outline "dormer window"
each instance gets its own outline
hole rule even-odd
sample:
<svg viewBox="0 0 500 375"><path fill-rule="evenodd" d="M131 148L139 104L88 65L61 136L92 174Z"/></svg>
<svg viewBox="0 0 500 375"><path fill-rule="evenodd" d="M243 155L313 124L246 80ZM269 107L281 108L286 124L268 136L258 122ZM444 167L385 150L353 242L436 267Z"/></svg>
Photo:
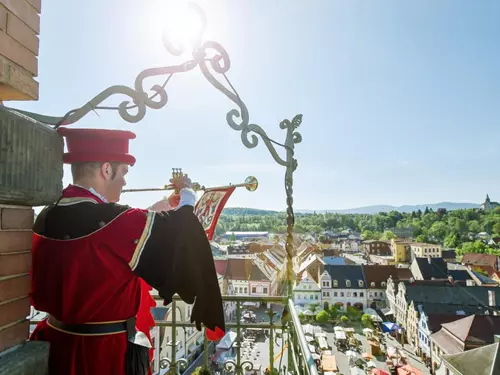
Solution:
<svg viewBox="0 0 500 375"><path fill-rule="evenodd" d="M381 285L382 287L386 287L386 282L382 282Z"/></svg>
<svg viewBox="0 0 500 375"><path fill-rule="evenodd" d="M333 280L333 285L334 287L338 287L338 281L337 280Z"/></svg>
<svg viewBox="0 0 500 375"><path fill-rule="evenodd" d="M373 287L375 287L375 282L371 282L370 286Z"/></svg>
<svg viewBox="0 0 500 375"><path fill-rule="evenodd" d="M364 287L364 282L360 280L358 282L359 287L362 288Z"/></svg>
<svg viewBox="0 0 500 375"><path fill-rule="evenodd" d="M346 280L346 287L349 287L347 288L351 287L351 283L350 280Z"/></svg>

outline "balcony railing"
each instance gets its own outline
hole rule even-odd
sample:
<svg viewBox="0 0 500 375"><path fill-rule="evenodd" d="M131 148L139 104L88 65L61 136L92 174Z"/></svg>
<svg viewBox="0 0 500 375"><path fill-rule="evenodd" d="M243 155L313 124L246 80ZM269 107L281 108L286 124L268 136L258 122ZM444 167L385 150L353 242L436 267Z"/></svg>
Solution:
<svg viewBox="0 0 500 375"><path fill-rule="evenodd" d="M177 304L181 301L180 297L175 296L170 306L171 315L169 320L159 320L155 322L158 327L171 327L171 339L168 345L171 349L171 353L177 353L171 358L164 356L159 359L160 374L179 375L189 368L192 372L196 367L202 367L201 375L218 373L222 375L237 374L262 374L279 375L283 374L304 375L318 375L317 369L304 334L292 300L281 296L273 297L223 296L223 304L235 304L235 319L226 322L226 332L232 331L237 334L230 352L232 354L216 367L211 359L215 345L209 342L203 330L203 348L201 365L199 358L191 363L187 361L194 358L182 358L176 359L178 351L177 328L195 328L195 325L187 321L177 321ZM265 342L264 347L268 350L269 358L268 363L264 363L257 356L257 361L245 358L244 354L248 349L249 341L245 340L244 333L248 330L264 330ZM242 322L244 302L263 303L269 306L264 313L267 318L263 321L251 323ZM288 308L288 314L282 317L283 308L277 308L272 304L279 304ZM32 318L30 323L35 324L39 323L40 319Z"/></svg>
<svg viewBox="0 0 500 375"><path fill-rule="evenodd" d="M194 366L189 364L185 358L175 359L176 355L160 358L160 373L164 373L167 368L170 375L181 374L189 367L190 372L197 367L202 367L202 374L272 374L317 375L318 372L307 343L296 311L293 302L285 297L251 297L223 296L224 305L235 304L235 319L226 322L226 332L233 331L236 336L230 350L226 351L222 361L213 361L213 345L208 341L204 331L203 355L203 362ZM188 321L177 321L177 304L181 301L179 297L175 297L171 305L170 319L156 321L157 326L171 328L171 339L169 343L172 353L177 353L177 328L195 327ZM255 322L244 322L243 315L243 305L246 302L266 304L265 313L265 318ZM259 331L265 343L259 346L268 350L269 360L264 363L251 340L244 336L250 331ZM287 307L289 313L282 318L283 308L278 309L272 304L280 304ZM246 356L251 350L255 351L250 359Z"/></svg>

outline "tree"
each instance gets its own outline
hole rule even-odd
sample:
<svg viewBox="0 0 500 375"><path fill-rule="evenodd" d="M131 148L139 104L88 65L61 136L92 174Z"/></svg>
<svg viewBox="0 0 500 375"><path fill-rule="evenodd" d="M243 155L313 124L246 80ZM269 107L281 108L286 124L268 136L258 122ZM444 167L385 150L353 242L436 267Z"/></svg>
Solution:
<svg viewBox="0 0 500 375"><path fill-rule="evenodd" d="M438 208L437 213L436 211L438 219L439 220L440 220L446 215L447 211L445 208Z"/></svg>
<svg viewBox="0 0 500 375"><path fill-rule="evenodd" d="M361 318L361 320L362 324L366 327L372 327L373 325L373 320L371 316L372 315L367 314L363 314Z"/></svg>
<svg viewBox="0 0 500 375"><path fill-rule="evenodd" d="M232 232L229 238L230 243L231 242L235 242L236 241L236 237L234 232Z"/></svg>
<svg viewBox="0 0 500 375"><path fill-rule="evenodd" d="M381 238L381 240L387 240L396 239L397 237L392 231L386 230L383 234Z"/></svg>
<svg viewBox="0 0 500 375"><path fill-rule="evenodd" d="M348 317L344 315L342 316L341 316L340 320L343 324L347 323L349 319L348 318Z"/></svg>
<svg viewBox="0 0 500 375"><path fill-rule="evenodd" d="M361 317L362 312L355 307L349 306L347 308L347 314L351 320L359 320Z"/></svg>
<svg viewBox="0 0 500 375"><path fill-rule="evenodd" d="M469 253L483 253L500 255L500 250L492 248L483 243L482 241L478 240L479 241L471 242L466 242L460 245L457 249L457 254L459 255L463 255Z"/></svg>
<svg viewBox="0 0 500 375"><path fill-rule="evenodd" d="M298 315L299 320L302 322L305 320L305 316L301 311Z"/></svg>
<svg viewBox="0 0 500 375"><path fill-rule="evenodd" d="M496 234L500 234L500 222L497 222L493 227L493 233Z"/></svg>
<svg viewBox="0 0 500 375"><path fill-rule="evenodd" d="M444 247L447 248L455 248L457 245L457 235L453 233L454 234L450 234L447 236L446 237L444 241Z"/></svg>
<svg viewBox="0 0 500 375"><path fill-rule="evenodd" d="M477 220L473 220L469 222L468 223L468 230L473 233L477 234L477 233L481 232L481 226Z"/></svg>
<svg viewBox="0 0 500 375"><path fill-rule="evenodd" d="M379 232L375 232L370 230L367 230L363 231L361 236L363 240L379 240L381 237L381 233Z"/></svg>
<svg viewBox="0 0 500 375"><path fill-rule="evenodd" d="M330 306L328 311L330 315L331 319L333 319L337 318L338 314L338 309L336 305L332 305Z"/></svg>
<svg viewBox="0 0 500 375"><path fill-rule="evenodd" d="M320 323L324 323L328 322L329 318L329 315L327 311L323 310L322 310L317 314L316 319L316 321Z"/></svg>
<svg viewBox="0 0 500 375"><path fill-rule="evenodd" d="M309 309L310 309L312 313L315 313L317 310L319 306L319 304L315 303L309 305Z"/></svg>
<svg viewBox="0 0 500 375"><path fill-rule="evenodd" d="M440 221L435 221L432 225L428 232L428 235L435 238L439 239L440 241L444 240L444 239L449 231L449 230L448 226L444 223Z"/></svg>
<svg viewBox="0 0 500 375"><path fill-rule="evenodd" d="M426 235L422 234L421 234L416 237L416 241L420 243L424 243L428 242L428 239Z"/></svg>

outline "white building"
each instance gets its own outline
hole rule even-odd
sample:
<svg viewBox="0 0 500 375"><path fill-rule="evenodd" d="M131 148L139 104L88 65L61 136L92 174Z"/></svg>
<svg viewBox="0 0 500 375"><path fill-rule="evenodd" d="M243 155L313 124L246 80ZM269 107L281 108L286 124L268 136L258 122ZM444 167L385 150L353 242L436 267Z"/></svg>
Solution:
<svg viewBox="0 0 500 375"><path fill-rule="evenodd" d="M310 304L321 304L321 289L312 277L307 271L304 271L301 276L301 280L298 282L294 288L294 300L295 304L304 306Z"/></svg>
<svg viewBox="0 0 500 375"><path fill-rule="evenodd" d="M321 294L321 300L323 305L326 301L330 305L337 305L342 311L351 306L356 307L361 310L367 307L367 289L363 271L361 265L327 265L320 278Z"/></svg>

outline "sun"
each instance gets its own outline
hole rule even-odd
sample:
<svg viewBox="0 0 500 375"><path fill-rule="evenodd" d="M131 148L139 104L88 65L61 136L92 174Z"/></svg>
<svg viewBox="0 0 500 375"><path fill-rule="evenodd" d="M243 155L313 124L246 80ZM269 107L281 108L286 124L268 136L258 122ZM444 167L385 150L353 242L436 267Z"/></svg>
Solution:
<svg viewBox="0 0 500 375"><path fill-rule="evenodd" d="M196 45L199 42L205 27L203 16L197 12L195 7L187 2L175 0L177 1L168 2L165 7L165 21L163 34L173 45L184 48L185 51Z"/></svg>

